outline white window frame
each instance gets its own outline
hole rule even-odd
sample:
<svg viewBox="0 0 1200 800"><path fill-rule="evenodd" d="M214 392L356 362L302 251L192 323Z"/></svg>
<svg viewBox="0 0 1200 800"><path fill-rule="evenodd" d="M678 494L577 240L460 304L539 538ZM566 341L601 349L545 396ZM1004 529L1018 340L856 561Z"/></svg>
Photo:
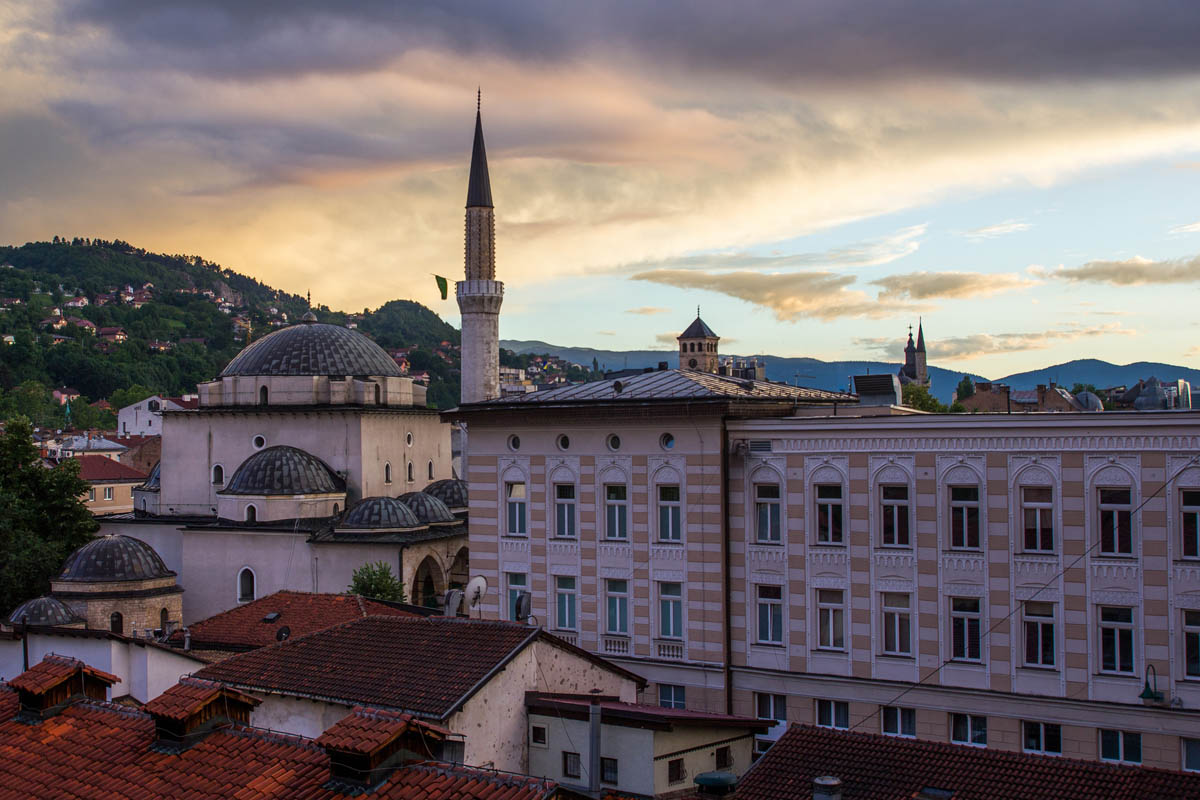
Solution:
<svg viewBox="0 0 1200 800"><path fill-rule="evenodd" d="M912 545L910 514L911 491L907 484L881 484L878 488L878 499L880 511L880 546L886 548L911 549ZM903 498L895 497L885 497L889 490L903 490L904 494ZM892 525L889 536L889 521Z"/></svg>
<svg viewBox="0 0 1200 800"><path fill-rule="evenodd" d="M676 543L682 542L682 502L682 490L679 484L664 484L656 485L658 529L658 538L659 542ZM664 490L674 490L675 496L673 500L664 498Z"/></svg>
<svg viewBox="0 0 1200 800"><path fill-rule="evenodd" d="M1019 519L1021 535L1022 552L1038 554L1052 554L1057 552L1057 534L1054 517L1055 487L1043 485L1018 486L1021 513ZM1033 511L1036 522L1035 547L1030 547L1026 519L1028 511ZM1046 490L1050 492L1050 501L1026 499L1026 492L1030 490ZM1046 548L1044 538L1048 526L1051 547Z"/></svg>
<svg viewBox="0 0 1200 800"><path fill-rule="evenodd" d="M951 633L950 637L951 651L951 660L958 662L973 663L983 663L982 623L983 619L983 599L978 597L950 597ZM955 607L959 601L966 603L976 603L976 611L971 611ZM971 651L971 641L972 627L974 627L975 641L978 652L973 655Z"/></svg>
<svg viewBox="0 0 1200 800"><path fill-rule="evenodd" d="M817 650L845 652L847 648L845 640L846 634L845 618L846 610L844 589L821 589L815 589L816 599L818 638L817 643ZM834 594L838 595L837 602L833 600Z"/></svg>
<svg viewBox="0 0 1200 800"><path fill-rule="evenodd" d="M579 579L574 576L555 575L554 579L555 585L555 624L557 630L578 631L578 589ZM563 583L570 580L569 588Z"/></svg>
<svg viewBox="0 0 1200 800"><path fill-rule="evenodd" d="M1181 737L1181 766L1183 771L1188 772L1200 772L1200 738Z"/></svg>
<svg viewBox="0 0 1200 800"><path fill-rule="evenodd" d="M681 709L686 708L686 686L660 683L658 686L658 701L659 707Z"/></svg>
<svg viewBox="0 0 1200 800"><path fill-rule="evenodd" d="M113 500L113 486L105 486L103 496L105 500L109 501Z"/></svg>
<svg viewBox="0 0 1200 800"><path fill-rule="evenodd" d="M841 483L819 483L813 485L813 496L815 500L814 525L816 538L815 543L819 545L835 545L844 546L846 542L845 493ZM838 494L837 498L820 496L822 489L831 489L836 487ZM833 522L836 516L836 531ZM822 518L823 510L825 515L823 523Z"/></svg>
<svg viewBox="0 0 1200 800"><path fill-rule="evenodd" d="M760 734L755 737L755 752L760 755L782 736L787 729L787 696L782 694L754 692L755 714L756 719L774 720L777 724L772 727L764 734Z"/></svg>
<svg viewBox="0 0 1200 800"><path fill-rule="evenodd" d="M950 713L950 736L952 743L983 748L987 747L987 717L982 715L959 713ZM956 723L961 720L966 724L966 735L963 739L956 736Z"/></svg>
<svg viewBox="0 0 1200 800"><path fill-rule="evenodd" d="M659 612L658 619L659 627L658 634L660 638L680 640L684 639L683 598L683 584L679 582L658 582Z"/></svg>
<svg viewBox="0 0 1200 800"><path fill-rule="evenodd" d="M782 486L777 482L756 482L754 485L756 542L762 544L780 544L782 540ZM770 496L773 489L774 496Z"/></svg>
<svg viewBox="0 0 1200 800"><path fill-rule="evenodd" d="M881 636L882 654L891 656L912 657L912 630L911 597L908 593L898 592L883 592L880 598L882 627Z"/></svg>
<svg viewBox="0 0 1200 800"><path fill-rule="evenodd" d="M1039 601L1027 601L1022 604L1022 666L1043 669L1057 669L1056 618L1056 608L1054 603ZM1035 644L1034 653L1030 652L1031 635ZM1047 636L1050 648L1048 661L1046 656Z"/></svg>
<svg viewBox="0 0 1200 800"><path fill-rule="evenodd" d="M506 519L505 532L508 537L528 537L528 484L523 480L518 481L504 481Z"/></svg>
<svg viewBox="0 0 1200 800"><path fill-rule="evenodd" d="M818 697L815 701L815 715L816 725L820 727L842 730L849 730L849 702Z"/></svg>
<svg viewBox="0 0 1200 800"><path fill-rule="evenodd" d="M980 485L959 484L947 486L950 518L949 529L949 549L956 550L977 551L982 549L982 506L980 500ZM975 500L954 499L954 491L965 489L975 490ZM970 523L971 519L970 510L975 510L974 521L974 544L971 544L972 533ZM962 543L957 542L955 529L956 523L962 527Z"/></svg>
<svg viewBox="0 0 1200 800"><path fill-rule="evenodd" d="M880 710L881 730L883 735L902 738L916 738L916 717L914 708L890 706L882 706Z"/></svg>
<svg viewBox="0 0 1200 800"><path fill-rule="evenodd" d="M606 540L628 541L628 529L629 493L627 483L605 483L603 487L605 518L604 528ZM621 498L610 497L610 490L620 489Z"/></svg>
<svg viewBox="0 0 1200 800"><path fill-rule="evenodd" d="M1118 557L1130 557L1134 555L1136 548L1133 526L1132 510L1134 503L1134 492L1131 486L1096 487L1096 497L1098 513L1097 532L1099 540L1099 554L1103 556ZM1128 492L1128 502L1103 502L1104 493L1113 491ZM1127 529L1128 549L1122 549L1122 534L1120 529L1123 522ZM1110 534L1106 535L1105 530L1106 523L1112 525Z"/></svg>
<svg viewBox="0 0 1200 800"><path fill-rule="evenodd" d="M1098 649L1099 671L1104 674L1121 675L1136 675L1138 666L1136 629L1137 617L1134 608L1126 606L1101 606L1096 610L1099 629L1099 645ZM1104 619L1105 611L1129 611L1129 621ZM1110 639L1113 643L1113 668L1106 668L1105 642ZM1126 662L1121 656L1128 656L1129 669L1122 669L1121 665Z"/></svg>
<svg viewBox="0 0 1200 800"><path fill-rule="evenodd" d="M1140 732L1125 731L1118 729L1099 729L1097 732L1099 744L1098 748L1099 758L1103 762L1139 765L1143 763L1144 752ZM1118 754L1116 758L1104 756L1104 742L1106 733L1115 734L1118 747ZM1137 755L1136 759L1129 757L1130 742L1136 737L1136 743Z"/></svg>
<svg viewBox="0 0 1200 800"><path fill-rule="evenodd" d="M780 645L784 644L784 612L783 587L775 584L764 584L756 586L756 640L757 644Z"/></svg>
<svg viewBox="0 0 1200 800"><path fill-rule="evenodd" d="M1062 727L1060 723L1023 720L1021 724L1022 750L1027 753L1033 753L1045 755L1062 756ZM1048 736L1046 732L1050 729L1056 729L1058 741L1058 750L1051 749L1048 744ZM1028 744L1030 738L1029 734L1032 730L1036 730L1037 746L1033 747Z"/></svg>
<svg viewBox="0 0 1200 800"><path fill-rule="evenodd" d="M555 511L555 537L562 539L575 539L577 535L577 503L578 491L575 484L562 482L553 484ZM562 492L565 488L570 490L570 498L563 497Z"/></svg>
<svg viewBox="0 0 1200 800"><path fill-rule="evenodd" d="M629 581L625 579L605 579L605 631L607 635L620 636L627 636L629 632L628 605L629 597Z"/></svg>
<svg viewBox="0 0 1200 800"><path fill-rule="evenodd" d="M1181 489L1179 497L1180 507L1180 557L1184 559L1200 559L1200 488L1190 487ZM1192 499L1196 501L1191 503L1187 502L1188 495L1193 495Z"/></svg>
<svg viewBox="0 0 1200 800"><path fill-rule="evenodd" d="M1200 679L1200 610L1183 609L1182 628L1184 638L1183 661L1184 679Z"/></svg>

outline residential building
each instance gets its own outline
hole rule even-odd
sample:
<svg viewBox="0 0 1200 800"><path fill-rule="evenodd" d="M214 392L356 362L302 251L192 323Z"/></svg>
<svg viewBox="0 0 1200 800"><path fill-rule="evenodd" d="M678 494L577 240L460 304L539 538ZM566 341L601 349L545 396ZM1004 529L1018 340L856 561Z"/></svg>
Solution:
<svg viewBox="0 0 1200 800"><path fill-rule="evenodd" d="M52 395L53 399L61 406L73 400L77 399L81 396L79 391L70 387L63 386L53 390Z"/></svg>
<svg viewBox="0 0 1200 800"><path fill-rule="evenodd" d="M131 512L134 506L133 499L133 489L145 482L146 474L117 460L99 454L84 454L72 457L80 466L80 477L90 485L86 494L82 499L89 511L95 515L100 515Z"/></svg>
<svg viewBox="0 0 1200 800"><path fill-rule="evenodd" d="M1078 398L1068 391L1053 383L1046 385L1038 384L1034 390L1012 390L1008 385L981 381L976 383L974 393L967 397L955 399L969 412L1009 413L1028 412L1068 412L1103 411L1103 405L1093 393L1085 392Z"/></svg>
<svg viewBox="0 0 1200 800"><path fill-rule="evenodd" d="M99 330L99 335L101 339L118 344L127 341L128 336L122 327L101 327Z"/></svg>
<svg viewBox="0 0 1200 800"><path fill-rule="evenodd" d="M55 454L58 458L69 458L86 455L93 455L103 457L114 461L118 461L127 448L115 441L92 431L81 434L64 437L59 445Z"/></svg>
<svg viewBox="0 0 1200 800"><path fill-rule="evenodd" d="M162 434L162 420L163 412L199 408L198 396L193 393L179 397L170 397L162 395L152 395L123 408L118 411L118 432L120 436L156 436Z"/></svg>

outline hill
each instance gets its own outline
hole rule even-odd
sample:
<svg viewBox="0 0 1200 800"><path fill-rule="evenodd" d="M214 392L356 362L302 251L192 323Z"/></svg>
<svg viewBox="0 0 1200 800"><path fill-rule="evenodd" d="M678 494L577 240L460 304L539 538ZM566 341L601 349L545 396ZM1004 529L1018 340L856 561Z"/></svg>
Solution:
<svg viewBox="0 0 1200 800"><path fill-rule="evenodd" d="M1068 387L1076 383L1091 384L1099 388L1104 388L1122 385L1131 385L1142 379L1155 376L1162 380L1185 379L1200 389L1200 370L1158 362L1141 361L1123 365L1119 365L1096 359L1080 359L1036 370L1018 373L1000 378L998 382L1005 383L1016 389L1028 389L1040 384L1056 383Z"/></svg>

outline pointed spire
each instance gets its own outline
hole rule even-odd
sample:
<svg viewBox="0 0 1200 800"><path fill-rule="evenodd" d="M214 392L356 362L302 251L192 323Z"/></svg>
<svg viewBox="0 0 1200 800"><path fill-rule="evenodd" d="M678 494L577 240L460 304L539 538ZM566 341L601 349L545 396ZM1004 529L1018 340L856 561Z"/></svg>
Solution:
<svg viewBox="0 0 1200 800"><path fill-rule="evenodd" d="M926 350L923 335L923 321L919 317L918 336L916 350L919 352L925 352Z"/></svg>
<svg viewBox="0 0 1200 800"><path fill-rule="evenodd" d="M472 153L469 177L468 193L466 207L493 207L488 169L481 120L481 89L477 93L477 112Z"/></svg>

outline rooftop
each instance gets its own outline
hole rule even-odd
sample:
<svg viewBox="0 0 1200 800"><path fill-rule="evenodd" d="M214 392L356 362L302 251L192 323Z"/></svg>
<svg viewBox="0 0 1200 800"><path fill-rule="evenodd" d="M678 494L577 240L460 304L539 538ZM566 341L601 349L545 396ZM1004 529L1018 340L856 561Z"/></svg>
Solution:
<svg viewBox="0 0 1200 800"><path fill-rule="evenodd" d="M102 455L78 455L73 458L80 464L80 476L83 480L93 483L116 482L122 481L133 482L143 482L148 477L145 473Z"/></svg>
<svg viewBox="0 0 1200 800"><path fill-rule="evenodd" d="M330 467L317 457L297 448L284 445L276 445L256 452L240 464L225 487L217 494L230 495L300 495L341 493L345 491L345 482Z"/></svg>
<svg viewBox="0 0 1200 800"><path fill-rule="evenodd" d="M281 328L247 346L220 372L220 377L241 375L252 376L401 376L399 367L381 347L363 334L340 326L305 321L299 324Z"/></svg>
<svg viewBox="0 0 1200 800"><path fill-rule="evenodd" d="M99 536L75 551L66 559L62 571L54 580L86 582L147 580L174 576L151 546L138 539L118 534Z"/></svg>

